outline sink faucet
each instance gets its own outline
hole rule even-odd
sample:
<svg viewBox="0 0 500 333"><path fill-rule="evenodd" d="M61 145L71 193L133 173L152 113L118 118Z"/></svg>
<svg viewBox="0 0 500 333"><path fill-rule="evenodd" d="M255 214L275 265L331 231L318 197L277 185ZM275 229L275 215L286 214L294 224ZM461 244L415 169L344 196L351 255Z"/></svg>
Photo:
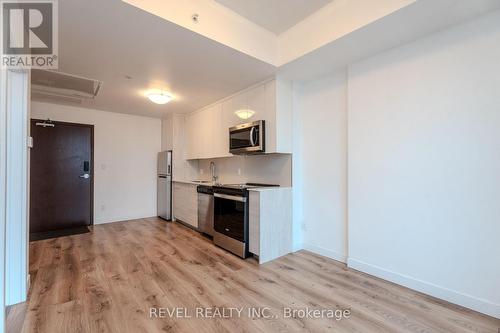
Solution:
<svg viewBox="0 0 500 333"><path fill-rule="evenodd" d="M212 160L210 163L210 168L212 176L212 183L215 184L217 183L217 179L218 177L216 175L216 169L215 164Z"/></svg>

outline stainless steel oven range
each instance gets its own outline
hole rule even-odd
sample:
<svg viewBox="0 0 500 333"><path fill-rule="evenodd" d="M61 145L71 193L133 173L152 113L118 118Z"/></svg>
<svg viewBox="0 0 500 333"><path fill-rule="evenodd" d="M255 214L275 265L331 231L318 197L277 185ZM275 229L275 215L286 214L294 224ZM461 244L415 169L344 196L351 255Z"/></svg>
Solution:
<svg viewBox="0 0 500 333"><path fill-rule="evenodd" d="M248 188L276 186L264 184L246 183L248 184L221 185L213 187L214 199L214 243L219 246L243 258L249 257L248 244L249 195Z"/></svg>

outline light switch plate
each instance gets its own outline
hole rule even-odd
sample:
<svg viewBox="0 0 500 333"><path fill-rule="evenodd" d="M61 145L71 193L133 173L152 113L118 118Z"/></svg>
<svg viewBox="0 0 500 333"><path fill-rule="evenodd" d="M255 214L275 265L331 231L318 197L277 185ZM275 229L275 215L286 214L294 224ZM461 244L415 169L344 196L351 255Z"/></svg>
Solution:
<svg viewBox="0 0 500 333"><path fill-rule="evenodd" d="M28 149L29 148L33 148L33 137L29 136L27 142Z"/></svg>

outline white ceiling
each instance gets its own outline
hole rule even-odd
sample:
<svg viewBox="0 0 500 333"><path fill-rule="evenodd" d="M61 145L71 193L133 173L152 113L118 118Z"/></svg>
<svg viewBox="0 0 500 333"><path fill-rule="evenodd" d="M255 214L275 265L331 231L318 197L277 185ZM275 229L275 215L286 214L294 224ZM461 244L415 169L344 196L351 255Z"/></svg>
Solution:
<svg viewBox="0 0 500 333"><path fill-rule="evenodd" d="M329 3L334 0L214 0L249 20L278 35L285 31Z"/></svg>
<svg viewBox="0 0 500 333"><path fill-rule="evenodd" d="M109 111L159 117L171 112L181 113L193 111L274 75L275 67L129 5L119 0L65 0L59 2L59 70L72 74L100 80L105 82L96 100L84 101L81 106ZM174 101L162 106L151 103L144 95L148 88L167 89L176 97Z"/></svg>

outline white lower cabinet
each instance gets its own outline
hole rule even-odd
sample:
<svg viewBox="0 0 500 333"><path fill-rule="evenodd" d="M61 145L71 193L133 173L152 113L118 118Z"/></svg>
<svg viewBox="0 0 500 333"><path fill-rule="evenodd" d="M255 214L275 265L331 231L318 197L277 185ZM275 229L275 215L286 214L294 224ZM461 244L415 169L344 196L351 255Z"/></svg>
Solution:
<svg viewBox="0 0 500 333"><path fill-rule="evenodd" d="M260 264L273 260L289 253L292 251L292 192L291 188L270 188L264 189L250 190L249 197L249 251L259 257Z"/></svg>
<svg viewBox="0 0 500 333"><path fill-rule="evenodd" d="M179 220L196 228L198 228L198 202L197 185L193 184L178 182L173 182L173 211L175 219Z"/></svg>

